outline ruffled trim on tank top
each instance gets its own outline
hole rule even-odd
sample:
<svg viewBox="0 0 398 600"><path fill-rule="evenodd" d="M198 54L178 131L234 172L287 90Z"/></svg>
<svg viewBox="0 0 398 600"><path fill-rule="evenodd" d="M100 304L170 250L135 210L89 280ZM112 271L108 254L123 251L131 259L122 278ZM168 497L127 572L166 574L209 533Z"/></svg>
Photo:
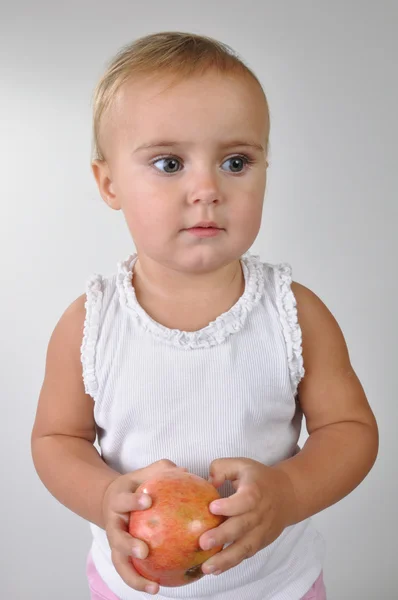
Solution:
<svg viewBox="0 0 398 600"><path fill-rule="evenodd" d="M222 343L231 335L238 332L242 329L249 314L259 302L264 292L264 267L259 257L247 253L241 258L241 262L245 281L245 289L243 294L231 309L219 316L205 327L197 331L190 332L167 328L151 318L138 303L133 284L133 269L137 258L136 254L130 256L124 261L119 263L116 281L121 304L128 309L139 325L157 338L168 344L184 349L207 348Z"/></svg>
<svg viewBox="0 0 398 600"><path fill-rule="evenodd" d="M98 385L95 366L96 352L96 348L99 330L101 309L103 294L102 284L103 280L101 275L95 274L88 280L86 288L86 300L85 304L86 314L83 332L83 339L81 349L81 359L83 370L83 379L85 388L85 392L93 397L98 390Z"/></svg>
<svg viewBox="0 0 398 600"><path fill-rule="evenodd" d="M275 267L276 279L276 295L281 322L287 350L288 363L293 393L296 394L298 385L305 373L303 362L302 349L302 332L298 321L297 304L294 294L291 288L292 280L292 270L290 265L286 263L282 263Z"/></svg>

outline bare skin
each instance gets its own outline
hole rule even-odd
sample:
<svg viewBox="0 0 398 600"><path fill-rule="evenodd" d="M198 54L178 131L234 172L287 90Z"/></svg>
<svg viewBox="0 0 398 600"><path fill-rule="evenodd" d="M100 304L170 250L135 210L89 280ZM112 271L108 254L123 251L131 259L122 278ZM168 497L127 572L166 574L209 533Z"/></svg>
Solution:
<svg viewBox="0 0 398 600"><path fill-rule="evenodd" d="M304 286L294 282L292 286L297 302L299 319L303 338L303 356L306 373L299 387L299 401L305 417L309 437L301 451L295 456L272 467L247 459L220 459L213 462L210 469L215 486L221 485L226 478L233 481L237 494L218 502L213 513L231 517L215 530L207 532L201 537L201 547L208 548L211 540L215 545L229 543L228 547L202 566L204 573L223 572L235 566L275 540L286 527L313 515L339 501L360 484L375 462L378 450L378 427L362 387L352 367L343 335L335 319L320 299Z"/></svg>
<svg viewBox="0 0 398 600"><path fill-rule="evenodd" d="M164 93L162 81L142 81L124 89L104 127L105 160L93 163L93 172L104 201L115 210L122 210L139 254L133 281L139 302L151 316L167 327L195 332L232 307L244 290L239 258L252 245L260 228L267 167L266 152L269 124L260 92L246 81L226 79L211 73L199 81L188 80ZM228 570L275 539L285 527L312 515L340 500L362 481L374 463L378 448L378 427L361 385L353 370L342 332L328 309L313 292L296 283L292 286L297 300L299 320L303 335L303 354L306 373L299 389L299 400L306 419L309 438L298 456L271 467L244 458L222 458L208 465L216 486L231 478L238 493L223 500L215 511L230 517L223 525L201 536L201 544L234 542L202 566L205 573ZM48 349L46 370L32 435L32 454L38 474L51 493L73 512L107 530L114 566L126 583L137 590L157 593L159 587L138 575L128 560L132 554L145 557L148 547L127 534L128 513L140 507L140 498L133 492L150 471L177 468L166 459L139 471L121 475L106 465L93 445L96 435L93 399L84 392L80 354L85 314L83 295L66 310L53 332ZM202 220L216 222L221 231L215 238L197 238L187 230ZM156 140L156 148L139 148ZM239 159L240 155L250 156L251 164Z"/></svg>

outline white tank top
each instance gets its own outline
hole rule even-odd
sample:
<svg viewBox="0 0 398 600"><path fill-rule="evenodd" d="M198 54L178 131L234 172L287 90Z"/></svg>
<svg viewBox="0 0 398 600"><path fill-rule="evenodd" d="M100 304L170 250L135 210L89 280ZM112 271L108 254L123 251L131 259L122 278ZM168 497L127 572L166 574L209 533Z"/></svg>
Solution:
<svg viewBox="0 0 398 600"><path fill-rule="evenodd" d="M291 287L291 270L288 264L274 265L262 263L258 257L246 253L241 260L245 281L245 291L233 307L200 331L190 332L169 329L151 319L138 303L133 286L133 266L138 256L134 255L118 265L117 274L107 278L95 274L87 283L86 317L82 347L82 360L85 389L95 400L94 413L101 456L108 465L122 474L145 467L157 460L166 458L207 480L210 463L218 457L247 457L270 466L297 453L302 417L297 400L297 386L304 373L301 342L301 330L297 320L296 302ZM158 599L175 598L203 600L297 600L305 594L320 574L324 553L324 541L309 519L286 529L273 543L239 565L217 577L210 575L184 587L160 588ZM110 550L105 531L90 523L93 536L92 555L97 570L110 589L122 600L136 600L153 597L128 587L113 567ZM229 481L220 488L221 496L228 496L234 491Z"/></svg>

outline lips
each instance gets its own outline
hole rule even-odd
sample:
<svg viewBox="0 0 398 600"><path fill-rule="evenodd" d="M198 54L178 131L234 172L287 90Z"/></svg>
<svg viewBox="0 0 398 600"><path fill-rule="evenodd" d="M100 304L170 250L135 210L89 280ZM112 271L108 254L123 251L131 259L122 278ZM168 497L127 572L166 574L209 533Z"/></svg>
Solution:
<svg viewBox="0 0 398 600"><path fill-rule="evenodd" d="M205 228L221 229L218 225L217 223L209 221L210 222L205 221L201 221L192 227L188 229Z"/></svg>
<svg viewBox="0 0 398 600"><path fill-rule="evenodd" d="M223 230L223 228L220 228L217 223L209 221L203 221L198 223L192 227L186 229L186 231L198 238L206 238L215 237L219 235Z"/></svg>

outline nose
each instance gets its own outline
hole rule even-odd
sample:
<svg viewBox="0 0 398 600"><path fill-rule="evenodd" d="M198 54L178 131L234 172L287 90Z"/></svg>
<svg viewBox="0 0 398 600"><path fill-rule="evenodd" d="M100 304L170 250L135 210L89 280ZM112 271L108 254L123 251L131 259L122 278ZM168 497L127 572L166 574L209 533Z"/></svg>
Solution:
<svg viewBox="0 0 398 600"><path fill-rule="evenodd" d="M190 179L190 188L188 194L188 199L191 204L217 204L221 202L221 191L216 173L206 171L198 174Z"/></svg>

